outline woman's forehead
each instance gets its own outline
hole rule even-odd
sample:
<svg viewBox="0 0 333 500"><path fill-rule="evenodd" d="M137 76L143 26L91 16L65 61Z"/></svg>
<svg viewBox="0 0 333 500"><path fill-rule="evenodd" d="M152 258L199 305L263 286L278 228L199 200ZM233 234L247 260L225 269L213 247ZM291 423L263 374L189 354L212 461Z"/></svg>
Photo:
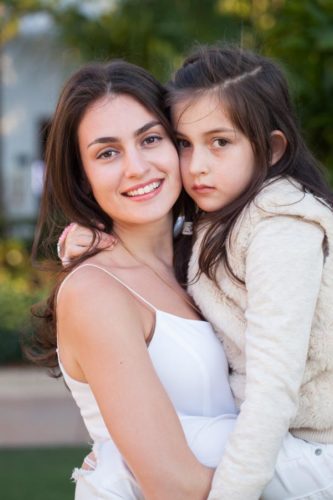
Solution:
<svg viewBox="0 0 333 500"><path fill-rule="evenodd" d="M86 111L80 123L78 133L81 138L92 135L107 134L116 137L123 134L136 131L149 122L158 121L157 117L137 100L131 96L124 94L120 94L103 97L94 102Z"/></svg>

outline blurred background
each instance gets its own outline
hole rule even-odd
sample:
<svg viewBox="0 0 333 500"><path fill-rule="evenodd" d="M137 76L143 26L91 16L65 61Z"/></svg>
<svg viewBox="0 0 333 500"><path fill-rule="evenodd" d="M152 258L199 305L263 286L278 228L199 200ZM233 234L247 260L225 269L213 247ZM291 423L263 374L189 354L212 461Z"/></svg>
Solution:
<svg viewBox="0 0 333 500"><path fill-rule="evenodd" d="M32 305L45 296L50 285L50 277L32 268L29 257L42 186L44 148L57 97L66 78L85 61L123 58L143 66L164 82L181 62L185 53L197 43L227 41L257 50L280 61L289 80L304 136L315 154L325 166L328 178L333 186L333 0L8 0L0 2L0 317L0 471L1 497L5 500L73 499L73 488L69 479L73 467L79 463L88 449L87 437L76 408L62 382L48 377L45 371L31 367L23 358L20 347L20 334L30 330L29 310Z"/></svg>

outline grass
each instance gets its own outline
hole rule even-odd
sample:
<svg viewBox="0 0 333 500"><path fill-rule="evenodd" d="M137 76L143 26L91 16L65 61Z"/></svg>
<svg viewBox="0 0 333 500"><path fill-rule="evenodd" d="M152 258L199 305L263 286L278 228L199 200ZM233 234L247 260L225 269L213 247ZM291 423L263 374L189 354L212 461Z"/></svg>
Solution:
<svg viewBox="0 0 333 500"><path fill-rule="evenodd" d="M74 485L70 479L71 473L75 466L80 466L84 456L90 451L86 448L66 448L10 449L0 449L0 498L3 500L74 500Z"/></svg>

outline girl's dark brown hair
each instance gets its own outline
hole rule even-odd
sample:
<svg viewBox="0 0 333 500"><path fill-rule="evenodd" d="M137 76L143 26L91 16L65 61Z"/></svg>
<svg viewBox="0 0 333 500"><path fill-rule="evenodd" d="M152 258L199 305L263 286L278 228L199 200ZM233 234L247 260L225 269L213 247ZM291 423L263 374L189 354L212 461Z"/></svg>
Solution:
<svg viewBox="0 0 333 500"><path fill-rule="evenodd" d="M46 174L39 218L33 248L33 260L37 261L42 257L47 257L54 261L56 242L63 228L70 222L74 221L90 229L93 233L93 242L90 248L79 258L75 260L61 274L60 279L76 265L89 256L96 252L95 243L98 238L98 225L103 224L106 232L112 231L112 220L108 214L103 211L96 201L90 189L82 164L79 151L78 136L79 125L87 109L96 101L106 96L123 94L131 96L139 102L158 119L173 141L173 132L165 105L165 88L151 75L144 69L121 60L115 60L107 64L90 64L77 71L64 86L54 115L46 149ZM38 363L51 367L58 367L56 352L55 298L58 286L56 285L47 302L46 308L35 310L35 316L43 320L27 350L29 358ZM174 209L174 218L178 215L181 202L178 200Z"/></svg>
<svg viewBox="0 0 333 500"><path fill-rule="evenodd" d="M255 172L250 183L241 195L229 204L216 212L208 213L197 212L195 218L208 224L208 229L202 243L199 261L199 273L203 272L216 283L216 271L218 263L223 262L231 276L238 282L243 283L232 270L227 256L227 242L235 223L245 206L251 202L262 188L264 183L271 182L281 177L286 176L299 182L305 191L309 191L333 207L333 196L324 179L320 167L304 143L297 125L285 77L277 64L265 57L240 48L212 46L199 48L195 53L187 58L168 84L168 102L169 106L181 101L191 102L208 92L215 92L227 110L229 117L236 128L250 140L255 158ZM288 142L287 148L281 159L271 166L271 132L278 129L283 132Z"/></svg>

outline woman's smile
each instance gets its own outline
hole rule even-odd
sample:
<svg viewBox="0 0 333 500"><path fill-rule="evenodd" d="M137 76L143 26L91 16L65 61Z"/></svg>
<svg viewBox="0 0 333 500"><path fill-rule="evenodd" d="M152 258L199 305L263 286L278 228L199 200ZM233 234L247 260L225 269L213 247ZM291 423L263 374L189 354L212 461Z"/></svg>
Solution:
<svg viewBox="0 0 333 500"><path fill-rule="evenodd" d="M83 167L93 194L98 204L114 221L132 225L153 222L170 216L171 210L181 191L181 184L178 155L174 144L157 118L141 104L130 96L122 94L98 100L87 110L81 121L78 132L80 149Z"/></svg>
<svg viewBox="0 0 333 500"><path fill-rule="evenodd" d="M135 201L143 201L151 198L157 195L162 189L163 179L156 179L151 181L134 186L124 192L123 195L130 198Z"/></svg>

